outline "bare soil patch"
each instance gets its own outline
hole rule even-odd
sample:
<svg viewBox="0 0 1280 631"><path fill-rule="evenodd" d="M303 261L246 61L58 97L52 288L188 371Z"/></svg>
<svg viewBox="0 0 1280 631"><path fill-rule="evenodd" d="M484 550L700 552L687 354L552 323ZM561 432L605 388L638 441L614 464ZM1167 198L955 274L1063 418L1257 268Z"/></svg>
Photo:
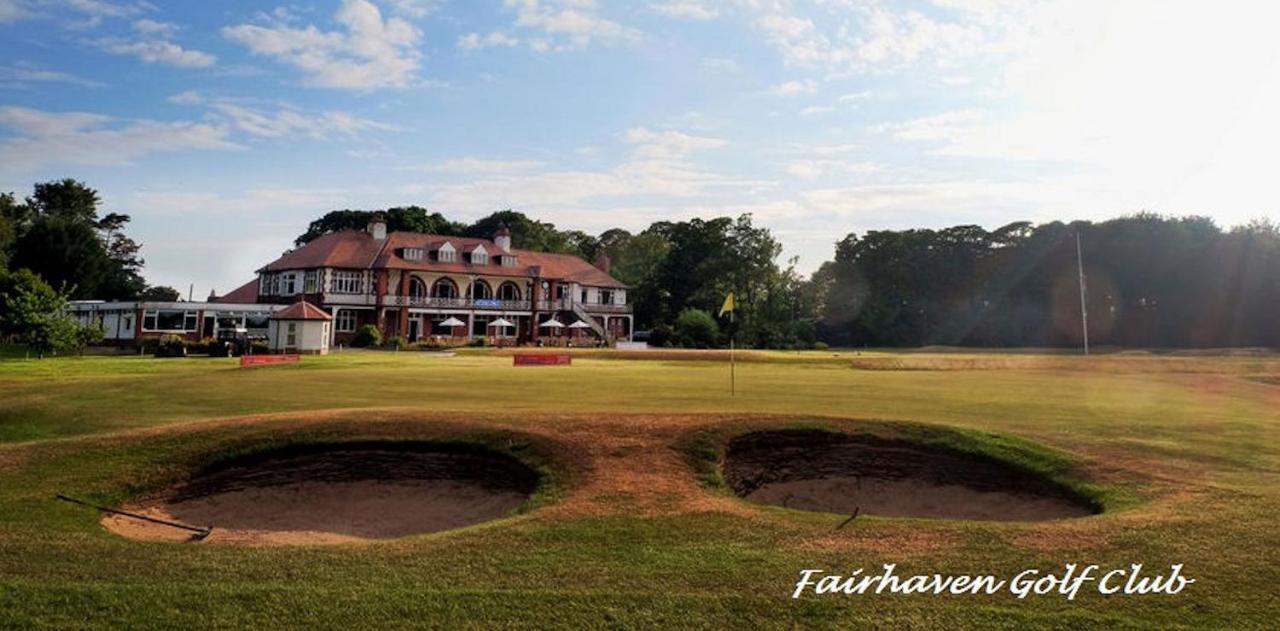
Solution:
<svg viewBox="0 0 1280 631"><path fill-rule="evenodd" d="M471 445L446 443L372 442L291 447L231 461L197 473L189 481L160 495L126 507L143 514L200 526L213 526L210 542L281 544L332 543L393 538L452 529L502 517L523 505L538 486L538 474L515 458ZM185 540L190 533L121 516L109 516L101 521L110 531L140 539Z"/></svg>
<svg viewBox="0 0 1280 631"><path fill-rule="evenodd" d="M731 440L725 454L723 477L736 494L752 502L803 510L852 514L998 521L1038 521L1088 516L1098 511L1088 502L1048 479L999 461L902 440L810 430L758 431Z"/></svg>

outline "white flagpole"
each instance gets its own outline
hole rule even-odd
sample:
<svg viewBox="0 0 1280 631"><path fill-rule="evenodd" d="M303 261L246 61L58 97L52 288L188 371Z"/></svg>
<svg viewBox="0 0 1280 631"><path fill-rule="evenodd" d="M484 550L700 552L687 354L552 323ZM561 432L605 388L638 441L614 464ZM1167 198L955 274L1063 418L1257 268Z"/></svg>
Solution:
<svg viewBox="0 0 1280 631"><path fill-rule="evenodd" d="M1085 356L1090 355L1086 299L1086 295L1085 276L1083 270L1081 242L1079 231L1076 236L1078 267L1078 272L1080 295L1080 303L1082 318L1083 347Z"/></svg>

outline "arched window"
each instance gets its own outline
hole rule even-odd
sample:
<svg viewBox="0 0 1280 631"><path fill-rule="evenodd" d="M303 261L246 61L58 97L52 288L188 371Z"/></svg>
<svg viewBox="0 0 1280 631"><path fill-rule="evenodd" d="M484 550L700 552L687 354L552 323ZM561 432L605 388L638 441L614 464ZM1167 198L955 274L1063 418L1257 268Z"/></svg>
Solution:
<svg viewBox="0 0 1280 631"><path fill-rule="evenodd" d="M521 293L519 287L514 282L506 281L499 286L498 291L498 299L506 301L519 301L521 298Z"/></svg>
<svg viewBox="0 0 1280 631"><path fill-rule="evenodd" d="M425 283L419 278L415 277L411 277L409 283L409 294L411 297L418 298L425 297L427 294Z"/></svg>
<svg viewBox="0 0 1280 631"><path fill-rule="evenodd" d="M481 300L493 299L493 291L490 285L485 280L475 280L471 288L471 298Z"/></svg>
<svg viewBox="0 0 1280 631"><path fill-rule="evenodd" d="M432 285L431 296L435 298L459 298L459 293L458 288L455 282L448 278L440 278Z"/></svg>

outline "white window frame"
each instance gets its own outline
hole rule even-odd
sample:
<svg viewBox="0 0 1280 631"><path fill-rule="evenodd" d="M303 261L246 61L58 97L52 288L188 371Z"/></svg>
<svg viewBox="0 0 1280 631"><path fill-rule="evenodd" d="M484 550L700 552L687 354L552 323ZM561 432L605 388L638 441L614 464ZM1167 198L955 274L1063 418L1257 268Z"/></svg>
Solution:
<svg viewBox="0 0 1280 631"><path fill-rule="evenodd" d="M343 333L348 333L355 332L358 319L355 310L347 309L340 309L335 318L335 322L336 332Z"/></svg>
<svg viewBox="0 0 1280 631"><path fill-rule="evenodd" d="M360 271L353 271L335 270L332 275L332 279L330 285L330 292L336 294L360 294L363 290L363 280L364 274Z"/></svg>
<svg viewBox="0 0 1280 631"><path fill-rule="evenodd" d="M304 271L303 293L310 294L319 293L319 270L312 269Z"/></svg>
<svg viewBox="0 0 1280 631"><path fill-rule="evenodd" d="M404 248L404 259L417 261L422 260L424 252L422 248Z"/></svg>
<svg viewBox="0 0 1280 631"><path fill-rule="evenodd" d="M144 311L142 322L143 332L161 332L184 333L197 330L199 325L199 319L197 311L170 309L153 309ZM181 312L183 315L183 328L177 329L158 329L158 319L160 311L173 312ZM148 326L148 320L150 320L150 326Z"/></svg>

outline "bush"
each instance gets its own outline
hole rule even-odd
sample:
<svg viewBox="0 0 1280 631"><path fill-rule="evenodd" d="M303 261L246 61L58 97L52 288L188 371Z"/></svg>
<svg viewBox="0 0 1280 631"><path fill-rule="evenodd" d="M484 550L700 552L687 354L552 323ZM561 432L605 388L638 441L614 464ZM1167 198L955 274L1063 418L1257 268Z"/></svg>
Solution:
<svg viewBox="0 0 1280 631"><path fill-rule="evenodd" d="M826 342L818 341L813 343L812 348L815 350L828 350L829 346Z"/></svg>
<svg viewBox="0 0 1280 631"><path fill-rule="evenodd" d="M720 334L718 323L708 312L698 309L687 308L678 315L675 327L675 334L679 338L681 346L688 348L708 348L716 345Z"/></svg>
<svg viewBox="0 0 1280 631"><path fill-rule="evenodd" d="M385 348L395 350L402 350L408 347L408 342L404 337L396 335L386 339L382 345Z"/></svg>
<svg viewBox="0 0 1280 631"><path fill-rule="evenodd" d="M361 327L355 335L351 344L354 347L373 347L380 346L383 342L382 334L376 325L368 324Z"/></svg>
<svg viewBox="0 0 1280 631"><path fill-rule="evenodd" d="M648 345L656 347L665 347L670 344L673 335L673 331L671 326L664 324L654 325L649 334Z"/></svg>
<svg viewBox="0 0 1280 631"><path fill-rule="evenodd" d="M173 335L164 335L158 340L154 353L156 357L187 357L187 352L186 345L180 336Z"/></svg>
<svg viewBox="0 0 1280 631"><path fill-rule="evenodd" d="M487 339L482 336L476 336L471 339L469 346L474 347L483 347L487 346Z"/></svg>

